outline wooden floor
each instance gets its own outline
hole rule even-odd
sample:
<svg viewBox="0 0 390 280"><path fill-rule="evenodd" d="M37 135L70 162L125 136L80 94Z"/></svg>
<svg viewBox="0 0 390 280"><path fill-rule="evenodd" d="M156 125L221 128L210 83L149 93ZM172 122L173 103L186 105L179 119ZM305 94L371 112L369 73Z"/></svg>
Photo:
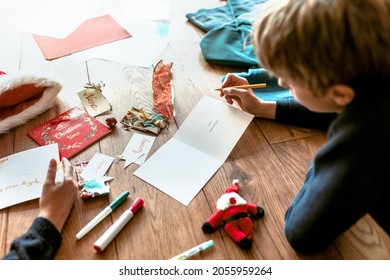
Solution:
<svg viewBox="0 0 390 280"><path fill-rule="evenodd" d="M289 260L300 259L390 259L390 241L388 235L368 216L363 218L354 226L337 239L330 247L320 253L304 255L295 253L286 241L283 230L285 210L300 188L310 161L318 149L326 140L326 135L322 132L283 125L268 120L254 119L226 161L190 204L187 207L131 174L139 167L133 164L124 169L122 164L113 164L107 174L115 178L111 183L111 195L87 200L78 199L63 231L63 241L56 259L113 259L165 260L209 239L215 240L215 247L194 257L194 259L226 260L239 259ZM1 6L8 9L0 9L0 70L10 73L20 70L30 72L46 72L61 78L64 86L55 105L51 109L30 121L0 136L0 158L38 146L28 135L27 131L72 107L82 105L76 94L88 80L86 65L77 61L71 56L51 61L46 61L30 34L23 34L13 31L12 26L47 2L43 0L0 0ZM204 61L199 45L203 32L187 21L185 15L201 8L211 8L224 5L225 1L211 0L172 0L172 14L171 25L174 32L169 44L160 57L165 62L173 62L173 85L176 96L176 122L179 127L203 95L217 96L214 89L219 86L222 75L230 71L239 72L247 69L227 68L209 64ZM147 97L151 95L152 68L144 68L107 61L93 60L87 63L91 82L103 81L106 85L102 91L113 106L110 113L96 117L102 121L110 115L120 120L131 106L150 106ZM254 221L255 236L252 249L248 252L241 250L222 229L211 234L204 234L201 229L202 224L215 210L215 202L235 177L241 181L241 195L250 202L263 206L266 214L263 219ZM126 190L130 191L130 201L141 195L145 200L145 206L129 223L103 253L96 253L91 246L119 216L129 206L126 202L81 240L76 241L75 234L103 209L116 195ZM0 257L7 253L13 239L25 232L38 213L38 199L0 210ZM72 158L73 163L91 158L96 151L113 156L120 155L133 133L117 125L113 133ZM177 127L172 124L157 137L151 152L155 151L175 133Z"/></svg>

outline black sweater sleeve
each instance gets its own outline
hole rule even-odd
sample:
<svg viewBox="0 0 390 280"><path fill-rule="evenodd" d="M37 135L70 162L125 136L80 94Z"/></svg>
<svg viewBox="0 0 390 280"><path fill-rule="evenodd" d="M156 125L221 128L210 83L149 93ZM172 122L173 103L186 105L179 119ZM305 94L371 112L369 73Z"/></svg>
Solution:
<svg viewBox="0 0 390 280"><path fill-rule="evenodd" d="M327 131L330 124L337 116L337 113L319 113L313 112L301 105L292 97L289 98L281 99L277 101L276 115L275 120L279 122L295 126L321 130Z"/></svg>
<svg viewBox="0 0 390 280"><path fill-rule="evenodd" d="M52 223L48 220L41 217L37 217L33 222L31 226L27 232L18 238L13 241L11 245L10 251L4 258L4 260L48 260L53 259L60 246L62 239L61 235Z"/></svg>

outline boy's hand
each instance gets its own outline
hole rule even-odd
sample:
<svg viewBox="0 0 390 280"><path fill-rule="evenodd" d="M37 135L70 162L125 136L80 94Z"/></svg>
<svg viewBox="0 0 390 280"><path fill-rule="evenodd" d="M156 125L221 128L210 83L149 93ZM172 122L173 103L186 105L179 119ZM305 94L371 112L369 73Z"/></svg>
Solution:
<svg viewBox="0 0 390 280"><path fill-rule="evenodd" d="M276 106L276 102L272 101L264 101L257 97L251 89L236 89L230 87L241 85L248 85L249 83L246 79L230 73L228 73L224 81L221 86L222 89L220 95L221 97L225 97L226 102L232 105L236 101L239 106L242 110L247 112L255 116L264 118L275 119Z"/></svg>

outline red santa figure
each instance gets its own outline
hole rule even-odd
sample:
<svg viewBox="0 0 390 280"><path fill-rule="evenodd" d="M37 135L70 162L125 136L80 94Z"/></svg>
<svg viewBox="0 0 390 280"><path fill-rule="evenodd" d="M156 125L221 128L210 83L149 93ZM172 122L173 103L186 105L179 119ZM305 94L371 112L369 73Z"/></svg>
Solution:
<svg viewBox="0 0 390 280"><path fill-rule="evenodd" d="M239 180L234 179L232 187L226 189L225 193L217 201L217 211L203 224L202 229L205 233L210 233L216 230L222 223L226 233L243 249L248 250L252 247L253 231L252 218L262 218L264 215L264 209L261 207L254 204L246 203L248 202L238 195L239 185Z"/></svg>

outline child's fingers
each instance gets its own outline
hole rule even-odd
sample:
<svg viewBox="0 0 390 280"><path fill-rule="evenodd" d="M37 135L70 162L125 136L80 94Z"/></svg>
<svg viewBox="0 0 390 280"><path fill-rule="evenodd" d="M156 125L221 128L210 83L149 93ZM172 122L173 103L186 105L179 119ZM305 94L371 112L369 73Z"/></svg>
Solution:
<svg viewBox="0 0 390 280"><path fill-rule="evenodd" d="M230 73L228 73L222 85L226 87L228 86L232 86L243 85L248 84L248 81L244 78L234 74Z"/></svg>
<svg viewBox="0 0 390 280"><path fill-rule="evenodd" d="M48 171L47 172L46 181L49 183L53 183L55 179L57 168L57 163L55 159L51 159L49 163Z"/></svg>

